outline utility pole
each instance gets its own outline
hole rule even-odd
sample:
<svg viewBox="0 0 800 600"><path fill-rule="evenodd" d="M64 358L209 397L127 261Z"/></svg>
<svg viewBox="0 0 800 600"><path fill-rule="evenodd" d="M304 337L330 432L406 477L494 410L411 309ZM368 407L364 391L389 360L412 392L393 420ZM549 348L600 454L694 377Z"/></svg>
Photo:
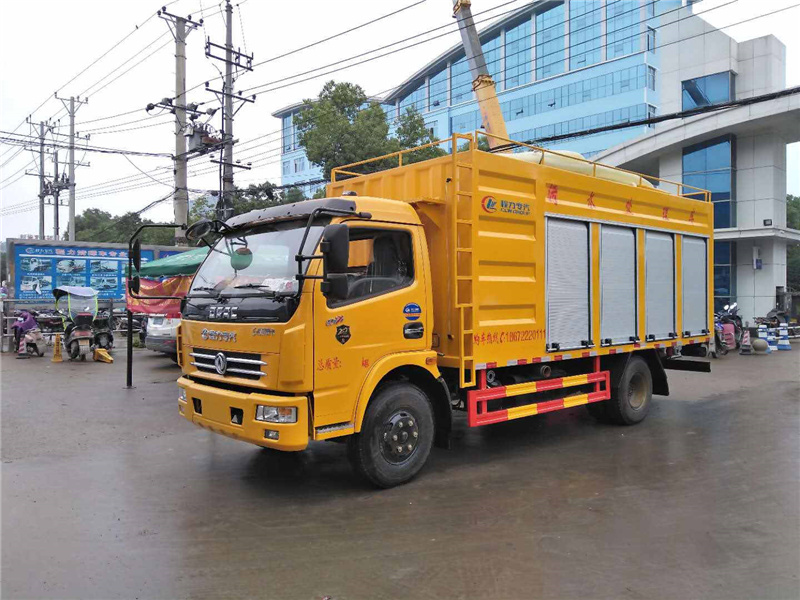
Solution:
<svg viewBox="0 0 800 600"><path fill-rule="evenodd" d="M45 126L45 122L40 122L39 127L39 186L39 239L45 239L45 181L44 158L44 146Z"/></svg>
<svg viewBox="0 0 800 600"><path fill-rule="evenodd" d="M75 241L75 196L76 192L75 169L76 164L75 159L75 115L77 111L76 106L76 97L70 97L68 101L64 98L60 98L56 95L55 97L61 101L68 113L70 119L69 134L69 153L68 158L69 164L68 168L69 198L68 240ZM79 96L77 99L78 108L88 102L88 97L81 100Z"/></svg>
<svg viewBox="0 0 800 600"><path fill-rule="evenodd" d="M202 25L202 20L195 22L191 20L191 14L186 18L169 13L162 9L156 14L166 21L172 33L176 44L175 59L175 90L174 103L169 102L176 117L175 140L175 162L174 173L175 189L173 200L175 222L180 226L175 229L175 244L183 246L188 245L184 234L188 219L188 186L186 140L185 134L186 128L186 38L193 29Z"/></svg>
<svg viewBox="0 0 800 600"><path fill-rule="evenodd" d="M222 92L210 89L206 83L206 89L214 93L221 98L223 109L223 128L222 132L223 148L221 161L212 161L222 166L222 187L217 206L217 217L224 221L233 216L234 168L250 169L249 165L242 165L233 161L233 148L235 141L233 134L233 126L234 116L245 103L253 103L256 95L246 99L234 92L234 69L241 69L252 71L253 55L244 53L239 49L233 50L233 10L230 0L226 0L226 42L224 47L214 43L207 39L206 44L206 57L225 62L225 74ZM215 55L214 50L225 50L225 57ZM241 101L241 104L235 111L233 105L234 99Z"/></svg>
<svg viewBox="0 0 800 600"><path fill-rule="evenodd" d="M226 0L226 48L224 93L224 104L223 113L224 123L223 128L224 134L223 139L224 143L223 168L223 200L226 211L225 217L229 219L231 215L227 214L232 206L232 197L234 190L233 159L233 52L232 32L233 28L232 8L230 0Z"/></svg>
<svg viewBox="0 0 800 600"><path fill-rule="evenodd" d="M59 200L60 190L58 186L59 185L58 162L58 151L54 149L54 175L52 189L54 212L54 240L59 240Z"/></svg>

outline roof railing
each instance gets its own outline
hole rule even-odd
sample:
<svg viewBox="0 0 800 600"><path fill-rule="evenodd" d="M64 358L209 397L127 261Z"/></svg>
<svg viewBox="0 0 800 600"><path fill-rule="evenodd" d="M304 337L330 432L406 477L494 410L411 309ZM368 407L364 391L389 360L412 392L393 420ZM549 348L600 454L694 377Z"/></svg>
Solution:
<svg viewBox="0 0 800 600"><path fill-rule="evenodd" d="M504 142L508 147L504 148L502 152L508 152L515 147L531 149L543 153L540 163L544 161L545 154L550 154L574 161L582 162L592 166L592 176L597 177L597 171L598 167L638 177L638 185L641 186L646 181L653 185L653 191L661 193L670 194L670 192L662 188L662 184L675 187L675 195L698 201L711 202L710 192L693 186L600 163L581 157L514 140L483 131L477 131L473 134L464 134L454 133L451 137L429 143L419 146L348 164L333 169L331 173L331 182L335 183L345 177L360 177L371 173L359 173L349 170L359 166L397 159L397 165L387 165L385 169L400 167L404 166L403 157L411 153L430 148L449 144L449 153L464 151L456 146L461 141L467 141L471 146L465 150L478 150L472 146L477 144L480 137L492 138ZM383 170L377 168L376 172Z"/></svg>

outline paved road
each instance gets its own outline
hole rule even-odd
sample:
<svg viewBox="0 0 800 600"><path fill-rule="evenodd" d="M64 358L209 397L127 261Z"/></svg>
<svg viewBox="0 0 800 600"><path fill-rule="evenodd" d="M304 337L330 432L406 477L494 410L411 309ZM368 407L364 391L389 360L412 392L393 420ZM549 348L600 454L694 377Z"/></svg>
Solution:
<svg viewBox="0 0 800 600"><path fill-rule="evenodd" d="M634 428L598 425L579 408L470 431L460 422L453 450L436 450L418 480L389 491L373 491L351 475L342 444L320 443L297 455L276 454L210 434L179 419L176 409L175 366L150 352L136 351L136 390L124 390L124 353L115 365L2 360L2 594L4 598L285 598L289 599L544 598L762 598L798 598L800 555L800 348L773 356L727 357L715 362L713 376L671 372L672 397L657 399L648 420Z"/></svg>

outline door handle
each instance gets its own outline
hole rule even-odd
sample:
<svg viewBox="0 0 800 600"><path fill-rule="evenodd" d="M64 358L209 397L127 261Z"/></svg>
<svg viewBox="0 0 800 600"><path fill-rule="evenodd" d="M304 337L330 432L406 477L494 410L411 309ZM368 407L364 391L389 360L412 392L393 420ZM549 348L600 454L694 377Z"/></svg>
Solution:
<svg viewBox="0 0 800 600"><path fill-rule="evenodd" d="M424 333L424 327L423 323L419 322L412 322L404 325L403 330L404 337L407 339L419 339L423 337Z"/></svg>

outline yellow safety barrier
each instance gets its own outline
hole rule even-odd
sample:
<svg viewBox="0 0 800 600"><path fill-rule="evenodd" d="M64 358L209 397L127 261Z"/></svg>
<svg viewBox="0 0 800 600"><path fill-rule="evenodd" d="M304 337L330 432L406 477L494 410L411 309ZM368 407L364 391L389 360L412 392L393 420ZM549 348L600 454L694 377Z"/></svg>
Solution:
<svg viewBox="0 0 800 600"><path fill-rule="evenodd" d="M53 355L50 362L63 362L62 353L62 347L61 334L56 334L53 350Z"/></svg>
<svg viewBox="0 0 800 600"><path fill-rule="evenodd" d="M114 361L113 357L106 350L102 348L95 348L93 356L93 360L100 362L113 363Z"/></svg>

